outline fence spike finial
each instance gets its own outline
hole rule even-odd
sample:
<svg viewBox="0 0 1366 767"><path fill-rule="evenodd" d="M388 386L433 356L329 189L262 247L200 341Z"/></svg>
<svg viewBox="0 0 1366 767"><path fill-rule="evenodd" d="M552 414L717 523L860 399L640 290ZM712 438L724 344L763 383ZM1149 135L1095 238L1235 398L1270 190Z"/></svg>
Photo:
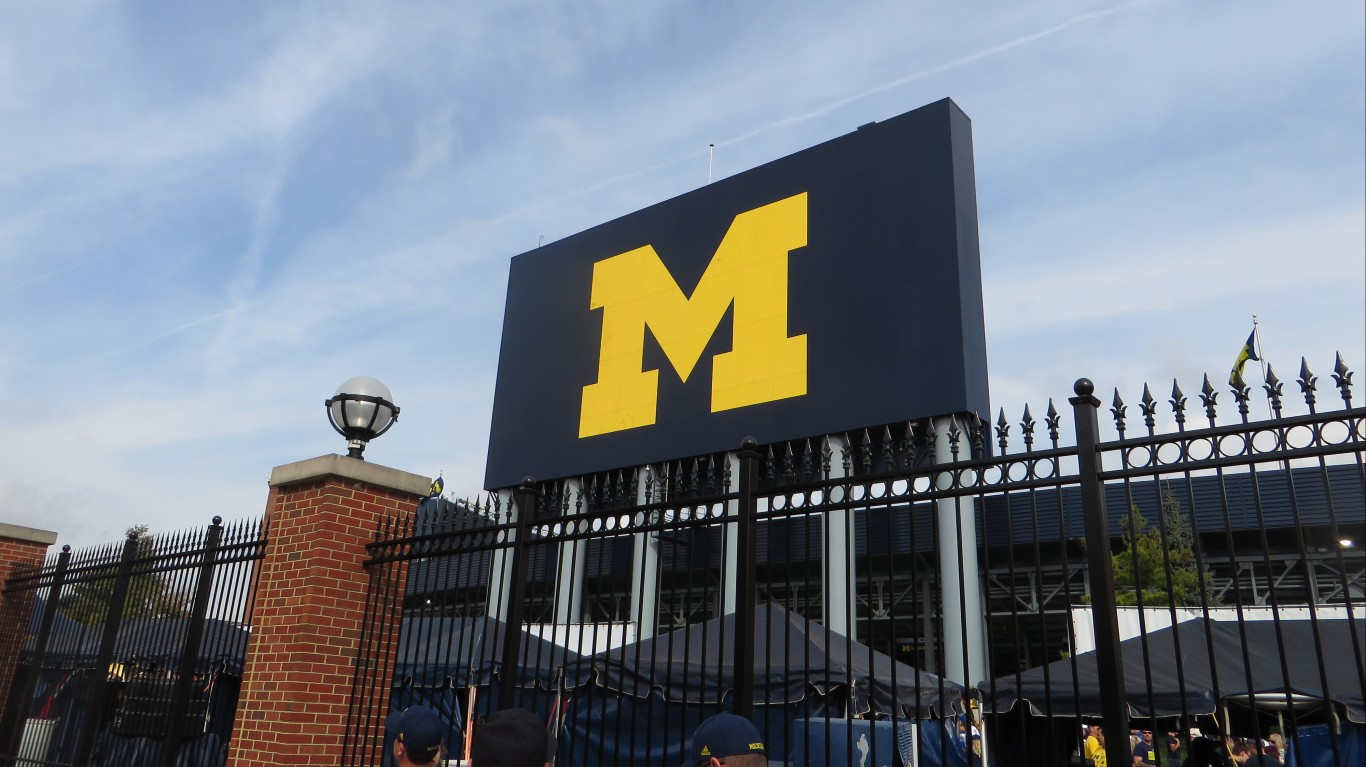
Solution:
<svg viewBox="0 0 1366 767"><path fill-rule="evenodd" d="M905 425L906 426L901 445L903 456L903 466L909 468L917 465L918 433L918 425L916 421L908 420Z"/></svg>
<svg viewBox="0 0 1366 767"><path fill-rule="evenodd" d="M1216 415L1216 405L1217 393L1211 383L1207 372L1204 376L1200 397L1211 426L1215 425Z"/></svg>
<svg viewBox="0 0 1366 767"><path fill-rule="evenodd" d="M897 468L894 446L893 440L889 425L885 425L881 446L881 455L883 462L883 471Z"/></svg>
<svg viewBox="0 0 1366 767"><path fill-rule="evenodd" d="M1276 375L1273 366L1269 364L1267 366L1267 376L1263 387L1266 391L1272 407L1275 417L1279 418L1282 410L1283 384Z"/></svg>
<svg viewBox="0 0 1366 767"><path fill-rule="evenodd" d="M1340 389L1341 395L1346 407L1350 408L1351 404L1351 380L1353 373L1347 366L1340 352L1336 353L1336 360L1332 376L1338 388Z"/></svg>
<svg viewBox="0 0 1366 767"><path fill-rule="evenodd" d="M1242 422L1246 423L1248 419L1249 409L1250 390L1240 370L1235 368L1231 373L1229 382Z"/></svg>
<svg viewBox="0 0 1366 767"><path fill-rule="evenodd" d="M1308 407L1311 413L1315 412L1317 382L1317 378L1308 367L1306 358L1302 357L1301 362L1301 366L1297 382L1301 389Z"/></svg>
<svg viewBox="0 0 1366 767"><path fill-rule="evenodd" d="M1053 448L1057 448L1059 443L1060 421L1060 415L1056 408L1052 398L1050 396L1048 408L1046 415L1046 425L1049 432L1050 438Z"/></svg>
<svg viewBox="0 0 1366 767"><path fill-rule="evenodd" d="M1111 410L1118 434L1122 440L1125 430L1125 421L1127 408L1120 395L1119 389L1115 387L1113 396Z"/></svg>
<svg viewBox="0 0 1366 767"><path fill-rule="evenodd" d="M1007 452L1008 438L1008 434L1010 426L1005 416L1003 407L999 409L999 414L996 426L997 441L1003 456Z"/></svg>
<svg viewBox="0 0 1366 767"><path fill-rule="evenodd" d="M1142 397L1140 403L1140 409L1143 414L1145 425L1151 437L1154 432L1155 427L1156 405L1156 401L1151 392L1148 384L1145 383Z"/></svg>
<svg viewBox="0 0 1366 767"><path fill-rule="evenodd" d="M1187 399L1180 387L1178 382L1174 377L1171 396L1169 403L1171 404L1176 421L1179 426L1184 424Z"/></svg>
<svg viewBox="0 0 1366 767"><path fill-rule="evenodd" d="M1022 428L1022 436L1026 452L1031 452L1034 441L1034 435L1036 423L1031 411L1030 407L1026 402L1020 424Z"/></svg>

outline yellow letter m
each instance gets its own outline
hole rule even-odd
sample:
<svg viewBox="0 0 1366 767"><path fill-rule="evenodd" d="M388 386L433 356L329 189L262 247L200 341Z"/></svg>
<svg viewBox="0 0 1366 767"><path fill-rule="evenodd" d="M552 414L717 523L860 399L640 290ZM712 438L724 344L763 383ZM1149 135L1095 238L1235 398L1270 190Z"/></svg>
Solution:
<svg viewBox="0 0 1366 767"><path fill-rule="evenodd" d="M681 380L686 382L726 312L733 305L733 339L731 351L713 357L711 411L716 412L806 395L807 377L806 335L788 337L788 252L806 245L807 195L802 193L737 215L690 297L685 296L652 247L648 245L595 263L590 308L603 309L601 347L597 382L583 388L579 438L655 424L659 370L643 370L644 331L647 325Z"/></svg>

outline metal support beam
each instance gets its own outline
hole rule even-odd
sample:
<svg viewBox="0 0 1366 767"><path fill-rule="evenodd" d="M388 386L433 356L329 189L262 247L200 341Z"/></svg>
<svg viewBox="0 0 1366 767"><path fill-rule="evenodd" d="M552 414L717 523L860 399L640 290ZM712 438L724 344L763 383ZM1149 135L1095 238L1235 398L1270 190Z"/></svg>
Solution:
<svg viewBox="0 0 1366 767"><path fill-rule="evenodd" d="M824 560L822 566L822 589L824 596L824 625L835 633L854 638L853 627L854 580L853 573L853 524L852 511L844 509L826 511L822 523L822 552ZM846 465L843 460L834 460L833 456L841 456L850 448L845 437L829 437L823 448L823 472L828 480L847 477Z"/></svg>
<svg viewBox="0 0 1366 767"><path fill-rule="evenodd" d="M969 688L989 676L980 571L978 557L975 503L974 499L953 497L936 500L938 537L940 597L943 617L945 677ZM935 462L940 465L954 461L951 434L957 426L950 417L935 418ZM951 489L955 483L951 472L939 472L934 476L937 489Z"/></svg>
<svg viewBox="0 0 1366 767"><path fill-rule="evenodd" d="M659 533L654 531L635 533L633 540L633 559L630 619L637 623L637 638L641 640L653 637L658 629L659 565ZM655 499L653 495L654 476L651 468L647 466L638 471L636 486L636 502L638 506L652 503ZM657 521L657 513L651 513L650 522Z"/></svg>
<svg viewBox="0 0 1366 767"><path fill-rule="evenodd" d="M557 633L560 626L567 626L583 621L585 617L583 608L584 574L587 555L587 539L562 541L558 546L558 564L554 598L554 619ZM582 488L581 481L577 479L563 481L561 488L562 496L561 513L574 513L581 510Z"/></svg>

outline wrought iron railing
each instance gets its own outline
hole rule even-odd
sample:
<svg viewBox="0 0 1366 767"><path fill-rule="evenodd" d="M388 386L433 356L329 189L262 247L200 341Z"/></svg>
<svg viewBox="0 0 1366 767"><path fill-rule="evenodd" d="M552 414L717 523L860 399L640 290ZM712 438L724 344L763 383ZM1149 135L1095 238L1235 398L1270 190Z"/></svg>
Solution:
<svg viewBox="0 0 1366 767"><path fill-rule="evenodd" d="M387 711L422 702L444 714L452 757L461 755L469 729L494 708L518 705L541 714L560 742L557 765L679 764L691 730L707 713L733 709L759 723L773 761L821 765L868 754L872 763L963 764L985 750L994 764L1059 764L1088 756L1081 722L1105 723L1112 763L1130 763L1129 727L1177 736L1178 755L1210 744L1190 731L1264 739L1277 729L1288 749L1339 756L1366 727L1363 717L1366 582L1366 410L1351 404L1351 373L1339 358L1334 375L1341 407L1318 401L1317 378L1303 365L1299 380L1304 412L1295 414L1272 370L1264 388L1269 419L1254 419L1249 387L1234 379L1232 416L1222 423L1207 379L1196 412L1174 384L1167 417L1145 386L1137 429L1117 391L1105 419L1090 381L1077 382L1069 430L1051 401L1040 423L1027 406L1016 425L1001 412L993 425L969 414L774 445L744 444L735 452L508 489L470 502L435 498L377 530L369 564L374 615L401 603L403 622L367 624L344 766L377 764L385 750L374 724Z"/></svg>
<svg viewBox="0 0 1366 767"><path fill-rule="evenodd" d="M22 648L5 722L0 722L0 763L18 765L117 765L121 767L215 767L225 762L249 632L253 565L263 554L265 537L259 520L223 525L217 517L207 529L151 536L132 529L124 543L74 551L68 546L40 567L14 575L5 585L6 594L34 594L33 624Z"/></svg>

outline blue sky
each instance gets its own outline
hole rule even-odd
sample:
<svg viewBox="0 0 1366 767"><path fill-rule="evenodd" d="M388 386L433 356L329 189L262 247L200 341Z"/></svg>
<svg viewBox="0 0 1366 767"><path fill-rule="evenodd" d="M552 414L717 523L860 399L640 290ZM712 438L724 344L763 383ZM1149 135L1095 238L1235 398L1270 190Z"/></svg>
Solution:
<svg viewBox="0 0 1366 767"><path fill-rule="evenodd" d="M1257 314L1266 355L1288 381L1305 355L1331 397L1335 351L1360 371L1366 358L1366 11L1360 0L1273 2L794 3L787 2L593 2L218 3L6 2L0 41L0 395L10 406L0 433L0 521L51 530L75 546L115 539L132 523L168 531L261 513L271 467L345 449L326 422L322 401L353 374L382 378L403 410L397 426L367 449L369 460L427 476L442 472L453 495L476 493L482 480L509 258L706 183L710 143L721 178L948 96L973 119L992 403L1015 421L1028 401L1038 413L1088 375L1107 402L1115 386L1133 403L1147 381L1164 400L1175 377L1193 398L1204 372L1221 382Z"/></svg>

